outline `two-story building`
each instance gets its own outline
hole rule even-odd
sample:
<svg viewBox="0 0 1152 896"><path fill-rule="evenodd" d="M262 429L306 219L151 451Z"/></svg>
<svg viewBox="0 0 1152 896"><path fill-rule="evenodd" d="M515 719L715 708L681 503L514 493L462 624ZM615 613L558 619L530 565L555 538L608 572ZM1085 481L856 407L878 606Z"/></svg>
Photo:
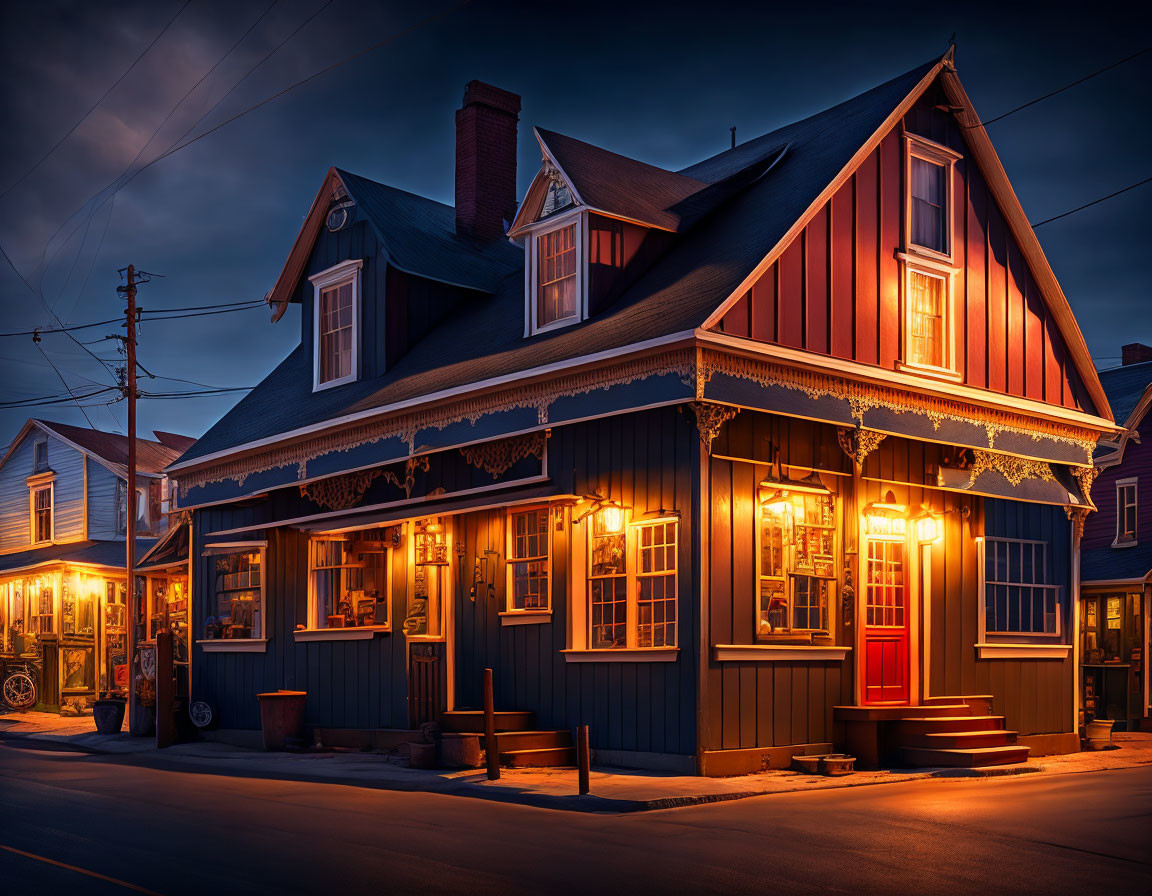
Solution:
<svg viewBox="0 0 1152 896"><path fill-rule="evenodd" d="M1152 589L1152 504L1140 490L1152 488L1152 347L1134 343L1122 347L1122 365L1099 373L1116 418L1124 427L1118 437L1101 442L1096 459L1099 475L1092 487L1092 498L1099 512L1090 516L1084 526L1080 575L1080 644L1083 719L1112 719L1120 729L1147 726L1152 712L1147 667L1150 638L1148 602Z"/></svg>
<svg viewBox="0 0 1152 896"><path fill-rule="evenodd" d="M1077 748L1074 573L1079 543L1070 517L1085 513L1094 444L1117 428L1072 313L947 54L837 106L673 172L550 131L534 129L542 164L519 204L515 184L519 96L473 81L456 116L455 208L336 169L329 170L269 298L274 321L300 306L300 345L169 470L193 516L193 698L212 703L224 728L258 727L258 691L306 690L308 722L328 738L440 723L475 731L483 668L492 667L504 728L499 749L509 763L565 762L571 728L588 723L598 762L723 774L786 764L793 755L847 745L866 761L973 765Z"/></svg>
<svg viewBox="0 0 1152 896"><path fill-rule="evenodd" d="M13 707L75 712L85 710L100 692L125 692L127 680L126 528L130 511L136 516L138 558L168 529L169 484L162 470L194 441L184 436L157 432L155 440L137 439L137 476L130 488L127 466L128 439L121 435L32 418L23 426L0 461L0 664L0 679L4 700Z"/></svg>

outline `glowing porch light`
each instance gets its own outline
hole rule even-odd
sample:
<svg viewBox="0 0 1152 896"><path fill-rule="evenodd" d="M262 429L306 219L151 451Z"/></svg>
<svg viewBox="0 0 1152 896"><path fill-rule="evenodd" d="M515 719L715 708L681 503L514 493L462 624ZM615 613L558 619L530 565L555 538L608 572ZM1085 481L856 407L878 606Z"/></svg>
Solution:
<svg viewBox="0 0 1152 896"><path fill-rule="evenodd" d="M942 528L937 518L926 509L914 519L917 539L922 544L937 542L942 536Z"/></svg>
<svg viewBox="0 0 1152 896"><path fill-rule="evenodd" d="M624 513L623 508L617 505L605 504L597 510L600 520L600 526L603 532L607 534L618 534L624 530Z"/></svg>
<svg viewBox="0 0 1152 896"><path fill-rule="evenodd" d="M874 502L867 505L864 509L863 514L866 527L868 533L874 535L903 537L907 531L907 506L896 503L892 491L888 491L883 502Z"/></svg>

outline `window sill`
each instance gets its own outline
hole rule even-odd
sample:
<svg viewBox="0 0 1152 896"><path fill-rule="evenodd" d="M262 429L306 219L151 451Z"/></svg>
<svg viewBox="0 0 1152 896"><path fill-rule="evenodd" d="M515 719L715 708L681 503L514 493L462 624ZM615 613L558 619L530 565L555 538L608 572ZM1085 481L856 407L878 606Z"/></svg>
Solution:
<svg viewBox="0 0 1152 896"><path fill-rule="evenodd" d="M194 642L206 653L266 653L267 639L205 639Z"/></svg>
<svg viewBox="0 0 1152 896"><path fill-rule="evenodd" d="M1069 658L1073 645L1063 644L1005 643L976 643L977 659L1064 659Z"/></svg>
<svg viewBox="0 0 1152 896"><path fill-rule="evenodd" d="M829 645L771 644L742 645L718 644L713 647L715 660L720 662L743 661L778 662L810 662L843 661L852 647Z"/></svg>
<svg viewBox="0 0 1152 896"><path fill-rule="evenodd" d="M294 638L296 642L370 640L378 633L388 633L392 630L387 626L355 626L357 627L314 629L298 629L294 631Z"/></svg>
<svg viewBox="0 0 1152 896"><path fill-rule="evenodd" d="M1124 549L1137 547L1139 543L1137 540L1133 539L1134 540L1115 541L1111 544L1111 548L1116 549Z"/></svg>
<svg viewBox="0 0 1152 896"><path fill-rule="evenodd" d="M921 247L914 244L909 244L905 251L896 251L895 256L898 261L912 264L913 266L920 265L930 270L934 270L941 273L958 273L962 268L956 265L952 256L926 247Z"/></svg>
<svg viewBox="0 0 1152 896"><path fill-rule="evenodd" d="M502 611L498 613L502 626L508 626L532 624L544 624L552 622L552 610L539 610L509 611Z"/></svg>
<svg viewBox="0 0 1152 896"><path fill-rule="evenodd" d="M566 649L561 651L567 663L600 663L623 662L675 662L680 648L674 647L659 648L611 649Z"/></svg>
<svg viewBox="0 0 1152 896"><path fill-rule="evenodd" d="M962 374L958 371L948 368L914 364L902 362L897 362L896 366L899 371L906 373L960 383L963 378Z"/></svg>

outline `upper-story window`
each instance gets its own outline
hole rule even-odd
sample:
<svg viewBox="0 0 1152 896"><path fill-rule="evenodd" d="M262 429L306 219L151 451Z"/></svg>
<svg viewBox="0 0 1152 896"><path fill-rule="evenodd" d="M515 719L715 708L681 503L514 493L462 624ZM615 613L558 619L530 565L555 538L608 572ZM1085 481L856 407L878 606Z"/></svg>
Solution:
<svg viewBox="0 0 1152 896"><path fill-rule="evenodd" d="M584 310L583 290L584 270L582 251L584 225L583 216L564 214L564 224L546 231L533 233L528 237L529 307L528 333L534 333L576 322L582 318Z"/></svg>
<svg viewBox="0 0 1152 896"><path fill-rule="evenodd" d="M358 379L359 365L360 272L363 264L362 260L348 260L309 278L314 287L314 392Z"/></svg>
<svg viewBox="0 0 1152 896"><path fill-rule="evenodd" d="M1137 477L1121 480L1116 483L1116 533L1114 546L1137 544Z"/></svg>
<svg viewBox="0 0 1152 896"><path fill-rule="evenodd" d="M34 487L30 490L31 504L31 540L33 544L38 544L51 542L53 538L53 484L48 484Z"/></svg>
<svg viewBox="0 0 1152 896"><path fill-rule="evenodd" d="M42 473L48 471L48 447L47 440L36 441L34 448L34 473Z"/></svg>
<svg viewBox="0 0 1152 896"><path fill-rule="evenodd" d="M903 269L902 365L917 372L953 378L958 377L953 338L953 278L956 272L952 252L953 188L953 168L960 155L949 148L923 138L907 135L905 142L905 169L906 195L903 250L899 255Z"/></svg>

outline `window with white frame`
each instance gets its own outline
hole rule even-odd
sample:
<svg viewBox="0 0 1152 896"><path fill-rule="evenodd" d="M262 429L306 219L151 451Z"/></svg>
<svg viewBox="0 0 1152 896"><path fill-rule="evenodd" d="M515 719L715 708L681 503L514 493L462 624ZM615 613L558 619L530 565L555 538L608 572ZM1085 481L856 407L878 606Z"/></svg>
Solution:
<svg viewBox="0 0 1152 896"><path fill-rule="evenodd" d="M946 342L948 317L948 296L949 280L947 276L909 267L907 277L907 294L908 304L906 324L906 353L907 363L920 367L943 368L952 367Z"/></svg>
<svg viewBox="0 0 1152 896"><path fill-rule="evenodd" d="M510 612L534 612L550 610L550 550L551 542L550 511L548 507L539 507L526 510L510 511L509 518L508 585L506 610Z"/></svg>
<svg viewBox="0 0 1152 896"><path fill-rule="evenodd" d="M826 633L831 631L830 606L835 584L835 550L836 532L834 495L796 493L762 502L760 506L758 574L757 632L760 637L805 633Z"/></svg>
<svg viewBox="0 0 1152 896"><path fill-rule="evenodd" d="M310 539L309 602L308 627L317 629L332 628L375 627L387 628L390 623L389 611L390 539L384 529L358 531L337 536L317 536Z"/></svg>
<svg viewBox="0 0 1152 896"><path fill-rule="evenodd" d="M676 520L659 520L625 524L623 511L611 507L610 513L598 512L592 515L588 559L588 647L592 649L628 649L674 647L677 642L677 577L678 524Z"/></svg>
<svg viewBox="0 0 1152 896"><path fill-rule="evenodd" d="M909 167L910 215L910 243L945 255L949 254L949 194L947 181L950 170L949 164L921 154L913 142L910 152Z"/></svg>
<svg viewBox="0 0 1152 896"><path fill-rule="evenodd" d="M314 391L335 386L356 380L358 376L359 352L360 280L361 260L349 260L310 278L314 288Z"/></svg>
<svg viewBox="0 0 1152 896"><path fill-rule="evenodd" d="M1137 477L1118 481L1116 485L1116 528L1115 545L1133 545L1137 543Z"/></svg>
<svg viewBox="0 0 1152 896"><path fill-rule="evenodd" d="M31 540L34 545L53 541L53 485L50 483L46 485L32 487L30 491L31 519Z"/></svg>
<svg viewBox="0 0 1152 896"><path fill-rule="evenodd" d="M45 472L49 469L48 462L48 445L47 440L39 440L34 445L34 468L33 472L37 474Z"/></svg>
<svg viewBox="0 0 1152 896"><path fill-rule="evenodd" d="M263 637L264 603L264 585L262 573L265 553L262 548L242 547L222 552L213 551L211 559L213 572L209 595L209 615L206 621L205 634L206 639L259 639Z"/></svg>
<svg viewBox="0 0 1152 896"><path fill-rule="evenodd" d="M984 628L987 635L1012 634L1057 636L1061 633L1060 604L1060 587L1053 583L1047 541L986 537L984 543Z"/></svg>
<svg viewBox="0 0 1152 896"><path fill-rule="evenodd" d="M536 241L537 280L536 293L536 328L540 329L559 323L578 319L580 312L578 290L577 224L573 223L564 227L538 235Z"/></svg>

